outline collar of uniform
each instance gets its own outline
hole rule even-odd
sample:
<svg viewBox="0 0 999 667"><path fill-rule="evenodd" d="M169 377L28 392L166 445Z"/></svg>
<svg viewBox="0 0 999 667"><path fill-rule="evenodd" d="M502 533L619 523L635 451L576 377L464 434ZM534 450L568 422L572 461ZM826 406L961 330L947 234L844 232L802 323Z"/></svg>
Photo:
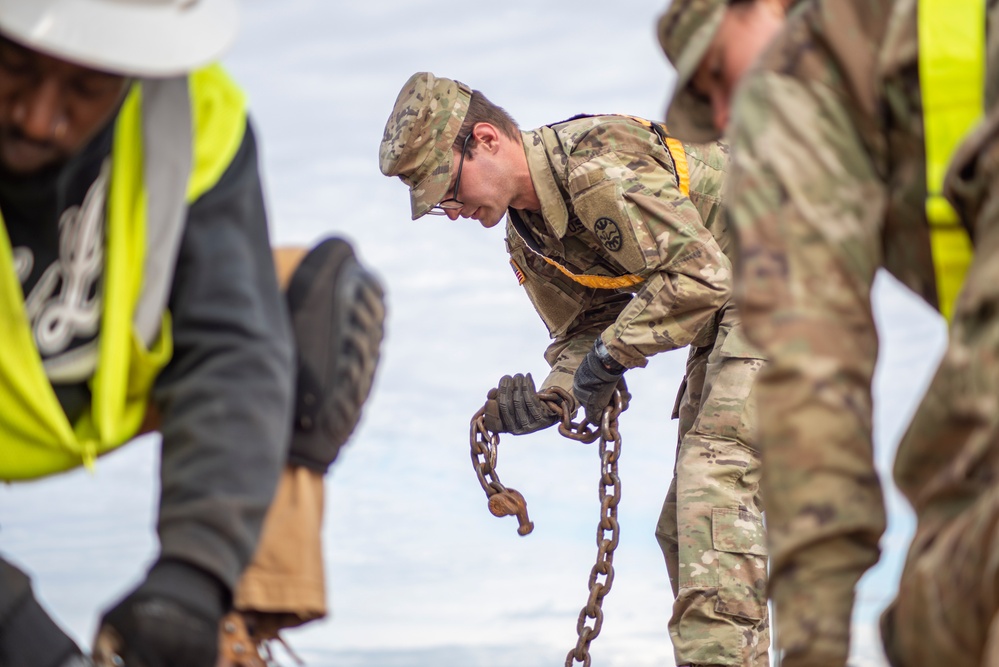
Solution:
<svg viewBox="0 0 999 667"><path fill-rule="evenodd" d="M552 145L558 145L558 141L553 130L547 127L543 127L536 130L521 132L531 178L541 205L541 213L554 239L560 239L566 234L568 223L568 212L565 201L553 175L548 151Z"/></svg>

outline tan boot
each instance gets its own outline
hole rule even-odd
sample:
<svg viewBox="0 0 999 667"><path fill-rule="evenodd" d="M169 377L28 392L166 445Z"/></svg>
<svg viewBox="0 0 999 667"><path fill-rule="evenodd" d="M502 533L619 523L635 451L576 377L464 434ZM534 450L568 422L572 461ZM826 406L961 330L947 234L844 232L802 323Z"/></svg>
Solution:
<svg viewBox="0 0 999 667"><path fill-rule="evenodd" d="M220 624L219 639L219 656L215 667L278 667L271 650L271 644L278 643L282 645L285 653L298 665L305 665L304 661L297 655L279 634L280 630L300 624L300 620L289 614L232 611L223 618Z"/></svg>
<svg viewBox="0 0 999 667"><path fill-rule="evenodd" d="M243 615L234 611L227 614L220 623L219 638L219 652L217 667L267 667L267 663L261 653L259 643L249 634Z"/></svg>

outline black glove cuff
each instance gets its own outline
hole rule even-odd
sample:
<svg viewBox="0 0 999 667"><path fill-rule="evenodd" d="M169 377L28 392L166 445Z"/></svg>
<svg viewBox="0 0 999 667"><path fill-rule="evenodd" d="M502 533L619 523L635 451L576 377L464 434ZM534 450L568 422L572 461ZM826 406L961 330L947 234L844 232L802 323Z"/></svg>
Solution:
<svg viewBox="0 0 999 667"><path fill-rule="evenodd" d="M30 592L5 621L0 638L0 662L6 667L55 667L69 661L71 657L80 655L78 647L56 624Z"/></svg>
<svg viewBox="0 0 999 667"><path fill-rule="evenodd" d="M231 605L231 591L218 578L197 567L181 561L169 559L158 561L149 572L146 579L136 591L136 597L162 597L176 602L210 623L217 623Z"/></svg>
<svg viewBox="0 0 999 667"><path fill-rule="evenodd" d="M599 336L594 342L593 351L603 369L614 376L620 376L627 370L625 366L612 357L609 351Z"/></svg>

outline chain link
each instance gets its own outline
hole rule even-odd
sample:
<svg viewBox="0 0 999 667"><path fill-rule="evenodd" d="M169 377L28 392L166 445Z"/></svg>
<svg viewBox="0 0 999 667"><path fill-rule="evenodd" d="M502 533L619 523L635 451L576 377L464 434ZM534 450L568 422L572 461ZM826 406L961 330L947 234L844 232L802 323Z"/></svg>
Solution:
<svg viewBox="0 0 999 667"><path fill-rule="evenodd" d="M598 553L588 581L589 596L577 619L577 644L567 655L565 665L572 667L574 660L586 667L590 665L589 645L600 633L603 621L602 601L610 590L614 579L613 556L619 541L617 510L621 495L621 484L618 472L618 461L621 450L621 439L618 427L618 418L627 407L627 394L617 389L610 405L604 410L599 428L585 419L577 423L572 422L569 407L573 402L567 393L558 387L537 394L550 409L561 415L558 430L564 437L584 443L599 441L601 471L599 483L600 517L596 538ZM498 456L499 434L490 432L484 425L485 406L472 417L470 431L471 460L478 479L487 497L489 510L495 517L516 516L519 522L518 533L523 536L532 532L534 525L529 518L525 499L519 492L502 484L496 470ZM593 620L592 626L586 625L589 619Z"/></svg>
<svg viewBox="0 0 999 667"><path fill-rule="evenodd" d="M499 434L490 432L485 426L484 419L485 408L483 407L471 419L470 436L471 460L479 482L486 494L489 510L495 517L516 516L519 523L518 532L522 537L532 532L534 525L529 518L525 499L519 492L502 484L496 470L498 456Z"/></svg>
<svg viewBox="0 0 999 667"><path fill-rule="evenodd" d="M588 581L589 596L579 615L576 628L578 639L575 647L568 652L565 663L565 667L572 667L574 662L580 662L585 667L589 667L591 660L589 649L590 644L600 633L603 621L602 601L610 591L614 580L613 556L619 542L620 534L617 511L621 496L621 483L618 471L618 462L621 452L621 439L618 427L618 417L625 408L620 391L616 391L612 403L604 410L599 436L599 451L601 463L601 472L599 484L600 514L596 537L598 549L597 556ZM587 625L588 618L593 620L592 626Z"/></svg>

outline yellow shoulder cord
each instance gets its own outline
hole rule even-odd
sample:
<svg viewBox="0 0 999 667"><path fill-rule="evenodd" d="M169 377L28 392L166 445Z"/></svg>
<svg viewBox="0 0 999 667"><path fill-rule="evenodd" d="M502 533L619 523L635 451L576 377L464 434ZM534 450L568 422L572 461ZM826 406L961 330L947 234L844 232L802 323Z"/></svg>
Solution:
<svg viewBox="0 0 999 667"><path fill-rule="evenodd" d="M670 137L662 137L665 145L670 154L673 159L677 177L679 190L684 196L689 197L689 169L684 148L682 142L677 139Z"/></svg>
<svg viewBox="0 0 999 667"><path fill-rule="evenodd" d="M926 159L927 215L940 312L950 321L955 302L973 255L970 239L956 213L941 193L948 164L958 144L983 115L985 63L985 0L920 0L918 4L919 73L922 96Z"/></svg>

